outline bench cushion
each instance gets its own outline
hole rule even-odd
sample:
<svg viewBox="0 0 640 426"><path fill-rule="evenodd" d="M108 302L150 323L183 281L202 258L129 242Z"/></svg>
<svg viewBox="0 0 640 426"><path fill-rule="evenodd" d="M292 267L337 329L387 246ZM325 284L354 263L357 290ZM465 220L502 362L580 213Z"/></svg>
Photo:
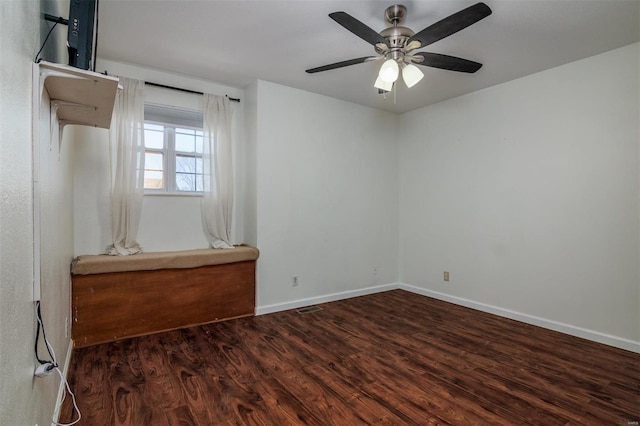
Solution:
<svg viewBox="0 0 640 426"><path fill-rule="evenodd" d="M260 256L257 248L243 245L230 249L203 249L167 252L156 252L142 253L130 256L84 255L76 257L72 264L71 273L75 275L85 275L107 273L167 269L195 268L203 266L215 265L254 260Z"/></svg>

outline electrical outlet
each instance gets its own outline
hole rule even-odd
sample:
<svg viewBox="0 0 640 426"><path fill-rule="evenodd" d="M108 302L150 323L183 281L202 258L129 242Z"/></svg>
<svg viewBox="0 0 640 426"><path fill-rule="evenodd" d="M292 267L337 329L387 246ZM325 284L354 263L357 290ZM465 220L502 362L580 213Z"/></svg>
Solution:
<svg viewBox="0 0 640 426"><path fill-rule="evenodd" d="M43 377L47 376L51 374L55 367L56 366L52 363L48 362L47 363L39 365L36 369L34 375L37 377Z"/></svg>
<svg viewBox="0 0 640 426"><path fill-rule="evenodd" d="M292 277L292 286L294 287L298 286L298 277L294 275Z"/></svg>
<svg viewBox="0 0 640 426"><path fill-rule="evenodd" d="M449 282L450 280L450 273L448 271L444 271L443 276L443 278L445 282Z"/></svg>

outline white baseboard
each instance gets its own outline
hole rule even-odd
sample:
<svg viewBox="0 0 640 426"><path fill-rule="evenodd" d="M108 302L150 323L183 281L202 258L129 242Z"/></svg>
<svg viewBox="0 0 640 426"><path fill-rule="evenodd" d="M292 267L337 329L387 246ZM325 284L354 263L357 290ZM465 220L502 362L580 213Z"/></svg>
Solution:
<svg viewBox="0 0 640 426"><path fill-rule="evenodd" d="M368 287L363 289L353 290L325 295L296 300L282 303L256 307L255 314L258 315L262 315L293 309L340 300L382 292L400 288L399 283L390 284Z"/></svg>
<svg viewBox="0 0 640 426"><path fill-rule="evenodd" d="M519 321L552 330L619 348L635 352L640 354L640 342L635 341L590 330L575 326L554 321L482 303L434 291L421 288L406 284L400 284L398 288L408 291L448 302Z"/></svg>
<svg viewBox="0 0 640 426"><path fill-rule="evenodd" d="M56 402L52 419L55 419L55 422L59 423L60 410L62 406L63 396L66 391L65 387L65 383L62 379L60 382ZM73 341L74 340L70 339L66 354L65 361L62 370L62 374L65 379L68 377L68 372L72 353L74 345ZM52 422L52 426L56 426L56 423Z"/></svg>
<svg viewBox="0 0 640 426"><path fill-rule="evenodd" d="M615 347L635 352L640 354L640 342L611 335L518 312L434 291L402 283L389 284L342 292L302 299L276 304L256 307L255 315L262 315L324 303L396 289L400 289L489 313L578 337Z"/></svg>

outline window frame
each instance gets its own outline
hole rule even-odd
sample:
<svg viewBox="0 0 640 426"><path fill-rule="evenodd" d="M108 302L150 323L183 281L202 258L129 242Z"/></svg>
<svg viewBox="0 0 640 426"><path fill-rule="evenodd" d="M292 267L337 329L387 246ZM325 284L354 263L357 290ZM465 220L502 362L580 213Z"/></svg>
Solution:
<svg viewBox="0 0 640 426"><path fill-rule="evenodd" d="M176 129L185 129L192 130L203 133L203 129L199 127L183 124L179 124L145 118L144 122L146 131L146 124L161 126L163 127L163 149L147 147L145 143L145 153L161 153L163 156L163 179L164 187L159 189L151 188L143 188L144 195L190 196L203 196L205 190L199 191L187 191L179 190L177 184L177 177L176 164L178 156L184 156L188 157L199 158L204 162L204 145L203 152L188 152L176 150ZM204 133L202 135L204 144ZM204 171L202 174L204 180ZM145 163L145 171L147 170Z"/></svg>

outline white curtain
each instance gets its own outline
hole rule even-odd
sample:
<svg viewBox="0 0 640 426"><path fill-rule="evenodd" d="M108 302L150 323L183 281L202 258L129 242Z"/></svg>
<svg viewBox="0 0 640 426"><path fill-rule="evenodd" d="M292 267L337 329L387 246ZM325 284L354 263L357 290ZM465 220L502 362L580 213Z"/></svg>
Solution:
<svg viewBox="0 0 640 426"><path fill-rule="evenodd" d="M233 110L227 97L204 94L203 122L204 138L203 166L204 176L204 190L202 206L202 217L205 234L211 247L216 248L228 249L233 248L231 241L231 234L234 186L232 148L232 131L231 126Z"/></svg>
<svg viewBox="0 0 640 426"><path fill-rule="evenodd" d="M144 185L144 81L120 78L120 83L123 89L118 91L114 108L114 114L110 131L111 167L112 188L111 197L111 227L113 244L107 247L107 255L124 256L140 253L142 250L136 239L141 215Z"/></svg>

